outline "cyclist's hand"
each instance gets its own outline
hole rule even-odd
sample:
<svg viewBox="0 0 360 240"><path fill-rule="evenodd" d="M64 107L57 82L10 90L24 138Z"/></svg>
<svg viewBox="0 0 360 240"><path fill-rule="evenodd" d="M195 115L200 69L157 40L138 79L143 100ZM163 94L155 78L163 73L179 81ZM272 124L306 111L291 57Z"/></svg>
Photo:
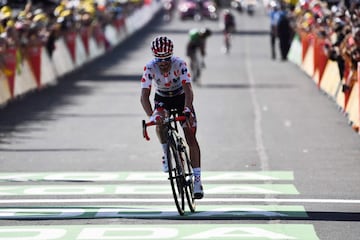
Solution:
<svg viewBox="0 0 360 240"><path fill-rule="evenodd" d="M191 109L189 107L185 107L183 111L183 113L186 117L190 117L192 113Z"/></svg>
<svg viewBox="0 0 360 240"><path fill-rule="evenodd" d="M195 116L194 114L189 107L185 107L183 111L183 112L186 117L187 121L186 121L189 126L193 126L193 124L195 121Z"/></svg>
<svg viewBox="0 0 360 240"><path fill-rule="evenodd" d="M154 115L150 116L149 121L152 122L153 122L157 125L163 124L162 123L162 118L161 116L157 114L152 114Z"/></svg>

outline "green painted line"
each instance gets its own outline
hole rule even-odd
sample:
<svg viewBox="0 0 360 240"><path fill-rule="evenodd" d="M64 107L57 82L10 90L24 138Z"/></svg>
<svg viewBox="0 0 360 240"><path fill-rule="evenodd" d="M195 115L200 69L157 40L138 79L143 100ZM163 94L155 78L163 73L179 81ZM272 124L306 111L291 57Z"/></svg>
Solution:
<svg viewBox="0 0 360 240"><path fill-rule="evenodd" d="M110 181L167 181L167 174L160 172L146 172L148 171L141 172L134 171L130 172L44 172L22 173L14 172L0 173L0 181L76 181L87 181L91 182ZM257 181L274 180L272 181L283 180L294 180L293 172L289 171L232 171L226 172L218 171L204 171L202 175L203 181Z"/></svg>
<svg viewBox="0 0 360 240"><path fill-rule="evenodd" d="M274 181L287 180L291 181L294 180L294 175L292 171L252 171L234 172L230 171L226 172L206 171L202 173L202 178L206 181L214 180L215 181L221 181L221 180L225 181L229 180L250 181L267 181L272 180Z"/></svg>
<svg viewBox="0 0 360 240"><path fill-rule="evenodd" d="M7 186L0 186L0 196L11 195L90 195L108 194L127 195L132 195L136 194L143 195L148 195L171 194L170 184L114 184L104 185L96 184L90 185L86 184L80 185L40 185L39 184L32 186L27 185ZM292 184L221 184L203 184L207 195L213 194L217 195L218 194L300 194Z"/></svg>
<svg viewBox="0 0 360 240"><path fill-rule="evenodd" d="M178 240L204 239L217 240L239 240L243 239L250 240L285 240L283 239L292 240L319 240L312 225L304 224L198 224L194 225L190 224L167 224L161 225L157 224L139 225L123 225L51 225L53 226L43 225L15 226L0 227L0 240L36 240L40 239L47 240L92 240L109 239L113 240L144 239L154 239L161 240L165 239Z"/></svg>
<svg viewBox="0 0 360 240"><path fill-rule="evenodd" d="M193 219L238 219L247 218L286 219L290 218L303 219L308 217L303 206L266 205L199 205L194 213L188 212L184 217L179 215L174 205L138 206L133 205L131 206L125 205L123 206L94 206L54 207L6 207L0 208L0 220L10 219L14 220L49 219L83 219L106 218L139 218L162 219L177 218L184 219L188 218Z"/></svg>

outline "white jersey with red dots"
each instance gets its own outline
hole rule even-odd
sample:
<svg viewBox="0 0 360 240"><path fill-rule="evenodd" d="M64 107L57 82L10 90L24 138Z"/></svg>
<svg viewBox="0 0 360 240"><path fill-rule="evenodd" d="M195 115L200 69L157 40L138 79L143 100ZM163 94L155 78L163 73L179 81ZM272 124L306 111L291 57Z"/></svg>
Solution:
<svg viewBox="0 0 360 240"><path fill-rule="evenodd" d="M151 60L144 68L144 72L141 81L141 88L146 88L151 89L152 83L154 84L155 89L155 93L161 96L165 97L169 97L176 96L183 93L182 85L191 82L191 78L185 61L178 57L173 56L171 59L171 68L169 72L165 73L161 73L160 69L155 59Z"/></svg>

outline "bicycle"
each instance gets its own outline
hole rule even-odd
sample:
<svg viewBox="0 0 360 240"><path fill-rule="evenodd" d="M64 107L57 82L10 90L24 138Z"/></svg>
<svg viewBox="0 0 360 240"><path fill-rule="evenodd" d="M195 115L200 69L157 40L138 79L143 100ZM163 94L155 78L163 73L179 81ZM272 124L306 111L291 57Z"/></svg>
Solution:
<svg viewBox="0 0 360 240"><path fill-rule="evenodd" d="M184 216L185 212L185 197L186 197L190 211L195 212L196 204L195 206L194 189L194 181L193 172L186 144L185 145L184 138L179 134L178 127L178 122L188 121L186 116L177 116L175 109L172 109L164 119L163 124L165 125L167 134L167 142L168 148L167 153L168 169L169 167L168 175L169 175L168 179L170 182L175 203L179 214ZM142 123L143 131L143 136L148 142L150 139L147 131L147 127L156 125L155 121L147 122L143 119Z"/></svg>

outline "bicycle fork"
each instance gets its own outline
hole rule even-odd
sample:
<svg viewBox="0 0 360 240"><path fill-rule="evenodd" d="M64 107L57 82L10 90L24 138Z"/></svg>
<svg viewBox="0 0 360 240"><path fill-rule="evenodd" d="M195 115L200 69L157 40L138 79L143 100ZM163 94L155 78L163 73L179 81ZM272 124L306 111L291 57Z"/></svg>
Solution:
<svg viewBox="0 0 360 240"><path fill-rule="evenodd" d="M193 175L191 172L186 170L185 168L189 168L190 167L186 165L189 163L187 163L186 159L182 158L184 157L183 154L186 154L186 147L183 142L182 139L177 138L177 146L179 154L179 164L181 164L182 165L178 168L181 168L181 171L185 171L184 172L184 174L181 172L181 176L182 174L184 178L184 182L186 186L190 186L192 182L191 180Z"/></svg>

